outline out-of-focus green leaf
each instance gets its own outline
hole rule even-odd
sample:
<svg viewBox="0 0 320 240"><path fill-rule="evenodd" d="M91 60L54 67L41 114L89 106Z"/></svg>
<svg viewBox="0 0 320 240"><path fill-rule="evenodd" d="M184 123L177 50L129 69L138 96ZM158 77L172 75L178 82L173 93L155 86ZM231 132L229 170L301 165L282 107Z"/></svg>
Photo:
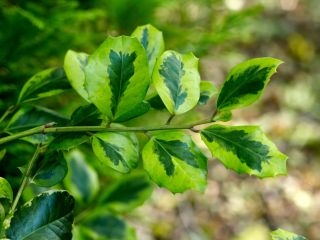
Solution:
<svg viewBox="0 0 320 240"><path fill-rule="evenodd" d="M100 125L102 120L101 119L101 114L94 104L91 104L87 105L81 106L74 111L71 116L71 121L72 125L79 125L88 126L92 125L93 126Z"/></svg>
<svg viewBox="0 0 320 240"><path fill-rule="evenodd" d="M78 53L74 51L70 50L66 53L64 61L64 69L67 77L71 85L79 95L87 101L90 102L88 98L88 94L84 87L85 79L84 67L88 64L88 54L84 53Z"/></svg>
<svg viewBox="0 0 320 240"><path fill-rule="evenodd" d="M10 185L8 181L4 178L0 177L0 199L6 199L10 202L12 202L13 198L13 193Z"/></svg>
<svg viewBox="0 0 320 240"><path fill-rule="evenodd" d="M6 149L2 149L0 152L0 161L3 159L6 153Z"/></svg>
<svg viewBox="0 0 320 240"><path fill-rule="evenodd" d="M107 188L105 193L101 197L99 202L101 206L105 206L114 212L128 212L144 203L145 200L149 198L152 192L153 188L152 184L146 174L139 173L124 177L122 177Z"/></svg>
<svg viewBox="0 0 320 240"><path fill-rule="evenodd" d="M13 116L8 125L7 128L8 131L13 132L20 131L43 125L49 123L54 122L63 125L67 120L67 118L52 110L43 107L37 106L26 106L22 108Z"/></svg>
<svg viewBox="0 0 320 240"><path fill-rule="evenodd" d="M194 189L200 191L204 191L207 184L207 160L206 158L192 140L190 136L181 131L167 131L155 135L145 146L142 153L144 169L147 171L153 181L157 183L159 186L164 187L175 193L179 192L183 192L189 189Z"/></svg>
<svg viewBox="0 0 320 240"><path fill-rule="evenodd" d="M92 142L93 151L98 158L103 164L112 168L122 173L128 173L131 169L136 167L139 159L139 153L138 142L136 137L134 133L120 133L106 132L104 133L98 133L94 135Z"/></svg>
<svg viewBox="0 0 320 240"><path fill-rule="evenodd" d="M218 91L216 87L212 82L208 81L203 81L203 79L200 83L200 97L198 103L198 105L205 105L210 99L211 98L216 94L217 94Z"/></svg>
<svg viewBox="0 0 320 240"><path fill-rule="evenodd" d="M236 126L238 127L231 126L213 125L206 128L201 131L201 136L206 145L207 145L213 156L223 163L226 167L235 171L238 173L245 173L263 178L264 177L271 177L279 175L286 175L286 164L287 156L281 153L274 144L268 139L260 128L256 126Z"/></svg>
<svg viewBox="0 0 320 240"><path fill-rule="evenodd" d="M34 172L33 171L32 182L33 182L38 185L44 187L50 187L55 185L62 181L63 179L66 175L68 170L66 162L62 152L48 152L42 157L41 157L37 160Z"/></svg>
<svg viewBox="0 0 320 240"><path fill-rule="evenodd" d="M26 82L21 91L19 96L18 103L26 102L36 100L47 97L50 97L61 93L65 90L71 88L66 78L64 70L61 68L53 68L51 69L45 70L35 75Z"/></svg>
<svg viewBox="0 0 320 240"><path fill-rule="evenodd" d="M105 211L95 211L83 221L79 227L79 231L80 235L84 237L83 239L120 240L135 240L136 238L135 230L133 228L129 227L127 223L119 217Z"/></svg>
<svg viewBox="0 0 320 240"><path fill-rule="evenodd" d="M183 55L171 50L163 53L159 59L158 59L153 72L152 79L155 88L169 112L176 115L184 113L192 109L197 103L200 97L200 76L198 70L198 59L191 53Z"/></svg>
<svg viewBox="0 0 320 240"><path fill-rule="evenodd" d="M97 174L95 170L86 162L85 155L79 149L75 149L65 154L68 165L68 171L67 175L64 180L64 184L66 188L75 198L78 201L86 203L93 199L93 198L97 193L99 189L99 182Z"/></svg>
<svg viewBox="0 0 320 240"><path fill-rule="evenodd" d="M135 37L138 39L145 49L147 54L149 66L149 73L152 74L153 69L157 59L163 52L165 48L164 43L163 36L162 32L157 29L148 23L147 25L140 26L135 29L131 36Z"/></svg>
<svg viewBox="0 0 320 240"><path fill-rule="evenodd" d="M59 240L67 240L72 238L71 230L72 230L73 217L74 199L65 191L48 191L37 196L29 202L28 202L15 212L8 229L6 233L7 237L11 239L23 239L27 240L36 239L42 240L46 239Z"/></svg>
<svg viewBox="0 0 320 240"><path fill-rule="evenodd" d="M306 240L308 239L304 237L291 232L286 231L282 229L280 229L273 231L271 234L272 240Z"/></svg>
<svg viewBox="0 0 320 240"><path fill-rule="evenodd" d="M283 61L277 59L271 58L255 58L242 63L237 65L232 69L228 75L224 84L222 87L217 100L217 107L219 111L225 111L247 106L259 99L269 81L271 76L275 73L277 68Z"/></svg>
<svg viewBox="0 0 320 240"><path fill-rule="evenodd" d="M55 136L54 140L50 143L49 148L49 150L53 151L58 150L69 150L77 146L89 141L89 136L85 133L77 132L79 133L62 133L56 136Z"/></svg>
<svg viewBox="0 0 320 240"><path fill-rule="evenodd" d="M88 93L89 100L96 105L98 109L102 112L104 116L110 120L116 120L136 108L143 100L146 94L150 80L146 53L143 47L136 38L123 36L119 37L108 37L106 41L89 57L89 61L85 68L85 87Z"/></svg>

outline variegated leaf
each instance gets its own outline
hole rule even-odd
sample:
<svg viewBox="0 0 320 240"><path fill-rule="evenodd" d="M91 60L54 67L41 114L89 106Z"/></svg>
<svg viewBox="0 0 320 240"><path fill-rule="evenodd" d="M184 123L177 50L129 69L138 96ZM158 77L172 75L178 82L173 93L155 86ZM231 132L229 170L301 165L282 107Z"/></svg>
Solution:
<svg viewBox="0 0 320 240"><path fill-rule="evenodd" d="M157 62L153 72L152 79L154 85L158 93L169 112L176 115L181 114L190 110L197 105L200 95L200 76L198 70L198 59L191 53L183 55L171 50L163 53Z"/></svg>
<svg viewBox="0 0 320 240"><path fill-rule="evenodd" d="M149 66L149 71L151 75L157 59L163 52L165 48L164 43L163 36L162 32L157 29L148 23L147 25L140 26L135 29L131 36L135 37L138 39L145 49L147 53L148 60Z"/></svg>
<svg viewBox="0 0 320 240"><path fill-rule="evenodd" d="M281 153L277 148L265 135L259 127L255 126L233 126L213 125L206 128L201 131L201 135L203 140L208 147L214 157L215 157L227 167L239 173L246 173L260 177L271 177L286 174L286 164L287 156Z"/></svg>
<svg viewBox="0 0 320 240"><path fill-rule="evenodd" d="M66 53L64 61L64 68L68 79L71 85L78 94L87 101L89 102L88 95L84 87L85 79L84 69L88 62L88 54L84 53L78 53L74 51L70 50Z"/></svg>
<svg viewBox="0 0 320 240"><path fill-rule="evenodd" d="M104 133L98 133L94 135L92 142L93 151L102 163L122 173L128 173L131 169L136 167L139 159L138 141L134 133L120 133L106 132Z"/></svg>
<svg viewBox="0 0 320 240"><path fill-rule="evenodd" d="M145 146L142 153L144 169L147 171L153 181L159 185L167 188L172 192L183 192L189 189L194 189L200 191L204 191L207 183L207 160L206 158L192 140L190 136L181 131L166 131L155 135Z"/></svg>
<svg viewBox="0 0 320 240"><path fill-rule="evenodd" d="M148 71L148 65L146 53L143 47L136 38L123 36L119 37L108 37L106 41L89 57L88 63L85 67L85 87L88 93L89 100L96 105L99 110L110 120L115 121L120 117L135 109L143 100L146 94L149 85L150 79Z"/></svg>

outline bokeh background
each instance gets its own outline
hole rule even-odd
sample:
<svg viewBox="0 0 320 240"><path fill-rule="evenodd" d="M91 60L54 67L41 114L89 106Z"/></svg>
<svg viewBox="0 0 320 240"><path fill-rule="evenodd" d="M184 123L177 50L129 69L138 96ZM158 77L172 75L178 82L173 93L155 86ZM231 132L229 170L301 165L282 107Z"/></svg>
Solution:
<svg viewBox="0 0 320 240"><path fill-rule="evenodd" d="M237 174L225 169L219 162L211 158L209 162L209 174L208 187L204 194L191 191L174 195L164 189L156 189L149 200L141 207L124 216L136 230L139 240L169 239L204 240L208 239L225 240L269 240L269 231L280 227L303 235L312 240L320 239L320 39L320 19L319 0L93 0L33 0L1 0L0 5L0 112L4 112L6 108L15 102L23 83L35 73L49 67L62 66L64 55L68 49L92 53L99 44L109 35L129 34L139 25L150 23L163 31L167 49L172 49L182 52L193 51L200 59L200 68L203 79L211 81L220 86L231 67L249 58L267 56L278 58L285 62L271 81L262 99L257 103L245 109L234 111L232 124L246 124L261 125L268 135L288 157L288 176L262 180L252 177ZM71 91L52 99L41 101L41 104L59 111L68 117L83 101ZM207 108L199 109L202 114L214 107L214 98ZM143 124L147 125L150 120L143 118ZM159 114L159 122L163 116Z"/></svg>

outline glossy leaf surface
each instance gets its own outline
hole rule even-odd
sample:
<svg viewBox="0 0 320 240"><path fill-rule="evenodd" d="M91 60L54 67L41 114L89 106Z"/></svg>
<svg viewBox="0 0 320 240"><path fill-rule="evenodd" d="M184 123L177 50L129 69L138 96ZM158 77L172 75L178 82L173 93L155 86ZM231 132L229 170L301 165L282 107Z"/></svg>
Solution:
<svg viewBox="0 0 320 240"><path fill-rule="evenodd" d="M219 111L223 111L230 110L247 106L259 99L269 81L271 76L275 73L277 68L282 62L280 60L272 58L257 58L255 59L251 59L247 61L237 65L231 70L226 79L222 87L217 100L217 107Z"/></svg>
<svg viewBox="0 0 320 240"><path fill-rule="evenodd" d="M38 240L45 240L49 239L54 240L67 240L72 238L71 230L72 230L73 217L74 199L65 191L48 191L37 196L29 202L28 202L15 212L14 216L11 220L10 226L6 233L8 238L12 239L31 240L37 239Z"/></svg>
<svg viewBox="0 0 320 240"><path fill-rule="evenodd" d="M148 23L147 25L140 26L136 28L132 34L132 36L137 38L146 50L148 59L149 67L149 73L152 74L153 69L157 59L163 52L165 48L164 43L163 36L162 32L157 29Z"/></svg>
<svg viewBox="0 0 320 240"><path fill-rule="evenodd" d="M143 47L136 38L123 36L121 37L108 37L106 41L89 57L88 63L85 68L85 87L88 93L89 100L96 105L99 110L110 120L114 120L130 111L143 101L150 81L148 70L148 65L146 53Z"/></svg>
<svg viewBox="0 0 320 240"><path fill-rule="evenodd" d="M199 148L195 145L190 136L181 131L168 131L166 132L156 134L145 146L142 153L144 169L148 172L152 180L160 186L165 187L174 193L179 192L183 192L189 189L194 189L200 191L204 191L207 183L207 158L200 152Z"/></svg>
<svg viewBox="0 0 320 240"><path fill-rule="evenodd" d="M181 114L190 110L196 105L200 97L200 76L198 70L198 59L191 53L183 55L173 51L165 51L157 61L153 72L152 79L154 85L158 93L169 112L176 115Z"/></svg>
<svg viewBox="0 0 320 240"><path fill-rule="evenodd" d="M70 88L70 85L67 80L65 74L64 70L61 68L52 68L43 71L36 74L27 81L24 85L21 91L19 96L18 103L26 102L36 100L47 97L53 96L61 93L65 90Z"/></svg>
<svg viewBox="0 0 320 240"><path fill-rule="evenodd" d="M131 169L136 167L139 159L139 154L138 143L137 139L133 133L125 133L125 134L109 132L99 133L94 135L92 142L93 151L98 158L103 164L112 168L122 173L128 173Z"/></svg>
<svg viewBox="0 0 320 240"><path fill-rule="evenodd" d="M260 128L256 126L243 126L231 127L219 125L213 125L201 131L201 137L211 152L213 156L223 163L226 167L240 173L245 173L261 177L269 177L286 174L286 164L287 156L281 153L273 143L268 139Z"/></svg>
<svg viewBox="0 0 320 240"><path fill-rule="evenodd" d="M278 229L278 230L272 232L271 234L272 240L306 240L308 239L304 237L291 232L286 231L282 229Z"/></svg>
<svg viewBox="0 0 320 240"><path fill-rule="evenodd" d="M74 51L70 50L66 53L66 55L64 61L64 69L67 77L71 85L78 94L87 101L89 102L88 95L88 94L84 87L85 79L84 67L88 64L88 54L84 53L78 53Z"/></svg>

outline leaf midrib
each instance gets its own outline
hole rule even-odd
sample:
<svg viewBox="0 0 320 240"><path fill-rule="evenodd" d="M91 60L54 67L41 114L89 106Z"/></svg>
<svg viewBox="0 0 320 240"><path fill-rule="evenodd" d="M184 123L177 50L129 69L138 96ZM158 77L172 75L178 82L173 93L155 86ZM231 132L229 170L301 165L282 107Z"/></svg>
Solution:
<svg viewBox="0 0 320 240"><path fill-rule="evenodd" d="M248 152L251 152L252 154L257 156L258 157L263 158L263 156L253 151L249 148L245 147L244 146L233 141L218 134L216 134L212 132L210 132L206 130L203 131L206 132L207 132L219 138L231 143L232 144L233 144L241 148L248 150Z"/></svg>
<svg viewBox="0 0 320 240"><path fill-rule="evenodd" d="M231 96L237 91L246 83L249 81L248 80L244 81L243 81L238 84L235 85L239 87L237 87L233 88L229 93L230 94L227 94L223 101L219 104L223 108L224 103L228 100L229 97L230 99L230 95ZM239 77L240 73L239 74L238 72L237 77ZM264 82L269 79L267 77L267 79L262 82ZM263 90L264 87L263 87L259 92L262 90ZM260 69L260 65L258 69L259 71ZM229 80L226 81L230 81L230 77ZM273 65L272 68L274 67ZM248 79L247 77L246 79ZM245 95L247 95L246 93Z"/></svg>
<svg viewBox="0 0 320 240"><path fill-rule="evenodd" d="M22 237L24 238L22 239L25 239L40 230L44 228L57 221L59 221L64 218L71 214L72 211L70 211L70 212L59 218L54 220L54 221L48 223L44 225L39 228L38 228L27 235Z"/></svg>

